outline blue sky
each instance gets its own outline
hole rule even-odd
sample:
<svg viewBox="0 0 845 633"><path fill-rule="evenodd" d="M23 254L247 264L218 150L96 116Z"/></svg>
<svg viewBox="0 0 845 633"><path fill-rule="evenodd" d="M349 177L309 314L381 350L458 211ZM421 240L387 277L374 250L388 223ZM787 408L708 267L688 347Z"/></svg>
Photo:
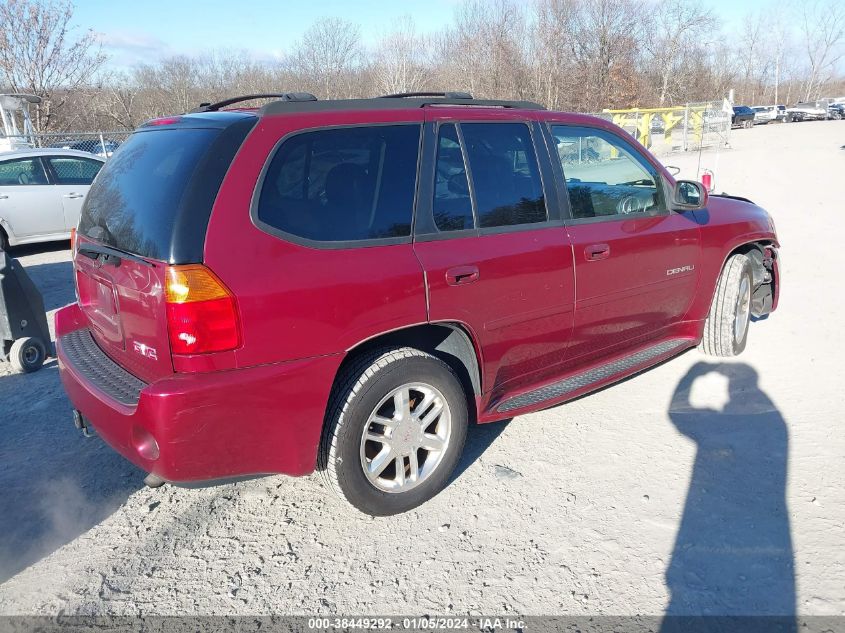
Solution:
<svg viewBox="0 0 845 633"><path fill-rule="evenodd" d="M331 0L209 0L201 1L157 0L76 0L75 22L78 27L92 29L100 34L104 49L112 58L111 66L123 67L173 54L190 54L209 49L247 50L259 58L273 58L287 52L310 24L323 17L339 17L359 24L365 43L375 42L398 19L406 15L412 17L421 32L431 32L449 23L460 0L370 0L355 1ZM772 0L704 0L703 4L713 8L729 28L748 10L765 8Z"/></svg>

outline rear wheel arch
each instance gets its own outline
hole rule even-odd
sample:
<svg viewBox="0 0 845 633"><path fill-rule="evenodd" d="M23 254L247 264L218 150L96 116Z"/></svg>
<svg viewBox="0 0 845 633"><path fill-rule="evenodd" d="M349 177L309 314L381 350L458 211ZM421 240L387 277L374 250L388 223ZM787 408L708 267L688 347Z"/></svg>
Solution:
<svg viewBox="0 0 845 633"><path fill-rule="evenodd" d="M346 356L337 371L336 379L355 358L374 349L388 347L410 347L431 354L447 363L459 376L468 396L482 394L480 354L472 336L461 324L453 322L440 322L417 325L381 334L361 342L347 350Z"/></svg>

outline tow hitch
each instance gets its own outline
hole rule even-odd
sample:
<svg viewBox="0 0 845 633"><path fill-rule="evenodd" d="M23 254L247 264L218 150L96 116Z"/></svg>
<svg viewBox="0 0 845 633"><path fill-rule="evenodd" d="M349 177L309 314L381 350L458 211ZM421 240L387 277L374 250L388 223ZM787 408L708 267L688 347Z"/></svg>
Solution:
<svg viewBox="0 0 845 633"><path fill-rule="evenodd" d="M73 410L73 418L74 424L77 429L81 430L84 437L94 437L94 431L82 414L77 410Z"/></svg>

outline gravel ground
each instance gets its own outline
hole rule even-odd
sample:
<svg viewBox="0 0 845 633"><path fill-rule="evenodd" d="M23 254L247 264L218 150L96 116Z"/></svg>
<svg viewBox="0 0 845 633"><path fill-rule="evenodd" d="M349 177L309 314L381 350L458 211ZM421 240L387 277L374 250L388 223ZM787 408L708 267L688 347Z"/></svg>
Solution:
<svg viewBox="0 0 845 633"><path fill-rule="evenodd" d="M784 286L780 309L768 319L753 323L747 351L732 363L717 363L693 351L623 383L562 407L470 430L467 452L451 485L426 506L399 517L374 519L356 514L326 494L316 478L271 477L209 489L143 488L142 474L96 439L84 439L73 429L54 361L36 375L14 375L0 364L0 569L0 613L223 614L473 613L572 614L751 613L845 614L845 423L842 366L844 301L835 265L845 223L841 180L845 171L845 123L836 121L761 127L733 132L731 149L701 156L701 166L715 168L717 189L749 197L774 213L782 241ZM17 252L54 310L74 298L66 245ZM666 158L695 178L699 155Z"/></svg>

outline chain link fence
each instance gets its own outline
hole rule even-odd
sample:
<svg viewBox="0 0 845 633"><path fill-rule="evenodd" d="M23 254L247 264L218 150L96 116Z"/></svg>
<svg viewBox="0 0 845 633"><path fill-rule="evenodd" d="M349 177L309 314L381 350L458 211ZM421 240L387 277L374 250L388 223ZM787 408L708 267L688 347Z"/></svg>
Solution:
<svg viewBox="0 0 845 633"><path fill-rule="evenodd" d="M695 151L706 148L715 148L728 145L731 128L732 113L725 106L723 101L689 103L682 106L663 108L612 110L605 110L595 115L613 122L626 130L653 153L659 156L684 151Z"/></svg>
<svg viewBox="0 0 845 633"><path fill-rule="evenodd" d="M37 134L22 136L4 136L0 133L0 152L19 149L38 148L56 148L77 150L91 153L106 158L110 157L115 150L129 137L132 131L111 131L109 132L70 132Z"/></svg>

